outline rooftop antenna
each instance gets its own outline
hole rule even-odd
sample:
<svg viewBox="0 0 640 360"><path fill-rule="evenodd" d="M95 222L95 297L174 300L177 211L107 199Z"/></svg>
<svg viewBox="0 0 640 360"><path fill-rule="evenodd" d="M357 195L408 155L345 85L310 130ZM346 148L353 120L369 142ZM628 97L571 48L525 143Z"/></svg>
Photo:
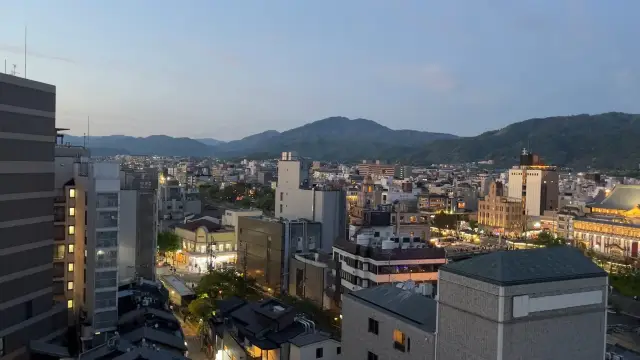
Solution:
<svg viewBox="0 0 640 360"><path fill-rule="evenodd" d="M86 144L87 149L89 145L90 131L90 118L91 117L87 116L87 129Z"/></svg>
<svg viewBox="0 0 640 360"><path fill-rule="evenodd" d="M17 65L15 64L13 64L13 68L11 72L11 75L15 76L19 74L16 69L17 69Z"/></svg>
<svg viewBox="0 0 640 360"><path fill-rule="evenodd" d="M5 57L4 62L4 73L7 74L7 60Z"/></svg>
<svg viewBox="0 0 640 360"><path fill-rule="evenodd" d="M27 76L27 27L25 24L24 33L24 77L26 80Z"/></svg>

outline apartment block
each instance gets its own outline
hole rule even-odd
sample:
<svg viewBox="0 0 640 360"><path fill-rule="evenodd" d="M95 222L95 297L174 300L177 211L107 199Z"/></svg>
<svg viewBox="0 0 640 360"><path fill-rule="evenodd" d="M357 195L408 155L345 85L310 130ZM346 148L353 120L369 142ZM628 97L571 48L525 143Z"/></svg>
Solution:
<svg viewBox="0 0 640 360"><path fill-rule="evenodd" d="M70 325L80 320L81 312L84 306L86 296L85 279L85 259L87 224L87 215L91 213L87 206L87 195L89 190L88 169L89 151L82 147L75 147L64 145L63 134L58 134L58 141L55 151L55 181L54 216L53 290L55 298L67 304L70 317Z"/></svg>
<svg viewBox="0 0 640 360"><path fill-rule="evenodd" d="M436 301L419 294L389 284L350 293L344 297L342 311L343 315L342 324L343 359L365 359L369 360L382 359L400 359L433 360L435 351L436 305Z"/></svg>
<svg viewBox="0 0 640 360"><path fill-rule="evenodd" d="M118 273L118 251L120 212L120 163L105 163L91 163L88 169L89 180L89 189L87 203L90 215L87 219L87 228L92 230L87 232L87 244L86 299L85 308L87 319L96 335L106 336L108 332L115 330L118 318L117 307ZM98 337L96 341L101 341Z"/></svg>
<svg viewBox="0 0 640 360"><path fill-rule="evenodd" d="M55 303L53 299L53 286L54 190L54 173L56 90L55 86L0 73L0 265L0 337L0 359L28 359L28 344L32 340L46 340L62 334L66 331L68 313L66 303Z"/></svg>

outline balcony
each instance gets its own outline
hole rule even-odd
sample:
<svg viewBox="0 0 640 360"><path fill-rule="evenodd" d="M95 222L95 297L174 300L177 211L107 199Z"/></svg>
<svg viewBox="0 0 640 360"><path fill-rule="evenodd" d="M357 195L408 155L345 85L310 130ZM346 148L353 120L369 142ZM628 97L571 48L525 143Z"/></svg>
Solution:
<svg viewBox="0 0 640 360"><path fill-rule="evenodd" d="M65 274L65 263L63 262L54 262L53 265L53 278L63 278Z"/></svg>
<svg viewBox="0 0 640 360"><path fill-rule="evenodd" d="M95 283L95 287L96 289L101 288L107 288L116 287L117 285L117 279L113 278L114 279L108 279L96 280Z"/></svg>

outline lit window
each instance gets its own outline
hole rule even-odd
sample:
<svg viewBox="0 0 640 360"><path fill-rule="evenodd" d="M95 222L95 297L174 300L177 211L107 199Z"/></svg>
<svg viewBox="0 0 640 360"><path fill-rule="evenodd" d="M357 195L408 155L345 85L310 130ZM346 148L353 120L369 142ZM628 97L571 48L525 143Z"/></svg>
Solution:
<svg viewBox="0 0 640 360"><path fill-rule="evenodd" d="M69 197L71 198L75 198L76 196L76 192L74 188L70 188L69 191Z"/></svg>
<svg viewBox="0 0 640 360"><path fill-rule="evenodd" d="M406 335L401 331L397 329L396 328L393 332L393 336L394 346L395 349L400 351L405 352L406 348L405 349L406 343Z"/></svg>
<svg viewBox="0 0 640 360"><path fill-rule="evenodd" d="M74 263L68 263L68 272L73 272L74 270Z"/></svg>
<svg viewBox="0 0 640 360"><path fill-rule="evenodd" d="M54 248L54 259L59 260L63 259L65 255L65 245L61 244L62 245L56 245Z"/></svg>
<svg viewBox="0 0 640 360"><path fill-rule="evenodd" d="M75 217L75 209L74 207L70 207L69 210L69 216L73 217L74 215Z"/></svg>
<svg viewBox="0 0 640 360"><path fill-rule="evenodd" d="M67 284L67 290L73 290L74 286L74 285L73 281L68 281Z"/></svg>
<svg viewBox="0 0 640 360"><path fill-rule="evenodd" d="M71 299L67 301L67 305L68 309L72 309L73 307L73 299L72 301Z"/></svg>
<svg viewBox="0 0 640 360"><path fill-rule="evenodd" d="M68 247L68 253L72 254L73 252L74 254L74 244L69 244Z"/></svg>
<svg viewBox="0 0 640 360"><path fill-rule="evenodd" d="M68 234L70 235L74 235L75 233L75 227L74 225L70 225L68 228Z"/></svg>

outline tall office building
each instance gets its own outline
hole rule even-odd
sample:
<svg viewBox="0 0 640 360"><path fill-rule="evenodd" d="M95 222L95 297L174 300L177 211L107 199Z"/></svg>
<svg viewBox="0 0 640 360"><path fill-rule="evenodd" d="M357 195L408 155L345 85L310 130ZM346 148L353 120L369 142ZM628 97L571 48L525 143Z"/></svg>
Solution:
<svg viewBox="0 0 640 360"><path fill-rule="evenodd" d="M523 215L528 216L541 216L545 210L557 210L559 197L559 177L556 167L542 164L537 155L529 153L526 149L522 150L520 166L515 167L509 170L508 185L508 197L521 200L523 209Z"/></svg>
<svg viewBox="0 0 640 360"><path fill-rule="evenodd" d="M327 253L331 253L334 240L338 238L344 238L346 231L346 194L342 187L334 188L323 186L313 186L310 181L309 169L311 168L311 163L300 157L294 152L284 152L281 159L278 163L278 179L276 191L275 217L293 221L303 219L322 223L322 236L320 244L317 248Z"/></svg>
<svg viewBox="0 0 640 360"><path fill-rule="evenodd" d="M54 86L0 73L0 185L0 268L0 359L28 359L28 345L31 340L48 339L65 333L67 323L67 305L63 303L54 303L52 289L53 269L52 262L54 227L54 167L56 90Z"/></svg>

